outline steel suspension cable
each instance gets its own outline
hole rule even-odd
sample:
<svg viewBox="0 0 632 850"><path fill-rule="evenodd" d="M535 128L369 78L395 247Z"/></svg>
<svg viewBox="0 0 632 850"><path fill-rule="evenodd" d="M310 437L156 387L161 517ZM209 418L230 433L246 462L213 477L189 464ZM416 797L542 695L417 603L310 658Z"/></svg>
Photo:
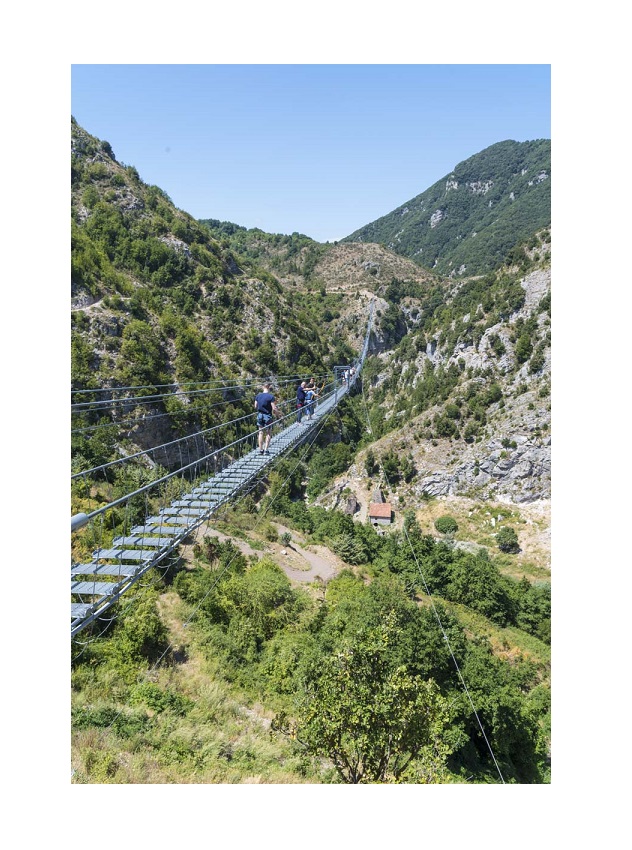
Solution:
<svg viewBox="0 0 632 850"><path fill-rule="evenodd" d="M491 756L502 783L506 784L490 743L488 739L466 683L463 677L459 666L453 651L450 641L434 602L433 596L428 586L420 564L404 523L403 528L404 535L408 544L422 581L427 596L445 642L447 646L459 679ZM378 461L381 473L389 488L393 489L385 469ZM367 422L370 433L371 428L367 413Z"/></svg>
<svg viewBox="0 0 632 850"><path fill-rule="evenodd" d="M169 417L186 416L199 411L206 412L217 406L224 406L223 402L216 405L206 406L202 405L198 406L194 405L187 407L180 411L176 411L157 413L151 413L132 419L123 420L119 421L115 420L103 420L94 425L71 429L71 434L87 433L109 426L113 426L121 428L125 426L141 424L159 418Z"/></svg>
<svg viewBox="0 0 632 850"><path fill-rule="evenodd" d="M117 398L74 403L71 404L71 412L91 411L95 412L119 405L128 405L134 402L141 404L149 404L167 398L176 398L206 395L232 390L243 390L244 394L251 391L251 387L244 384L240 385L211 387L203 390L186 391L179 388L174 392L137 396L130 396ZM276 386L283 386L294 382L299 378L275 380ZM228 400L219 401L215 406L233 403L235 400Z"/></svg>
<svg viewBox="0 0 632 850"><path fill-rule="evenodd" d="M131 390L150 389L160 389L164 387L170 387L182 390L183 387L196 386L203 385L207 387L212 384L216 385L213 389L216 391L224 389L249 389L254 385L259 385L262 379L256 378L251 379L245 379L241 384L225 386L225 379L217 379L208 381L188 382L176 382L165 384L135 385L120 387L110 387L84 388L72 390L70 395L103 392L118 392ZM304 379L304 376L294 374L288 375L276 376L275 383L291 383L292 381ZM170 395L170 393L166 393L163 395ZM319 379L323 375L318 375ZM138 398L144 398L143 395Z"/></svg>
<svg viewBox="0 0 632 850"><path fill-rule="evenodd" d="M105 420L94 425L71 429L71 434L88 433L99 429L105 426L115 426L120 428L127 425L135 425L159 418L183 416L187 416L198 411L207 412L215 407L219 407L228 404L238 404L242 400L219 402L213 405L208 406L202 405L198 406L194 405L187 407L180 411L165 412L159 413L152 413L138 418L118 421ZM280 402L280 406L287 403L288 400Z"/></svg>

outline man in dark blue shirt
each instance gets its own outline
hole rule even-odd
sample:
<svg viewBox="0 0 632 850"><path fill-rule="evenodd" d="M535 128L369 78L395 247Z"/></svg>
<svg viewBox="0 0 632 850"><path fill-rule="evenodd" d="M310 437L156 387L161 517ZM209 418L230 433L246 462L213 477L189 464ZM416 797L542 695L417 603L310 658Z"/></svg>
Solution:
<svg viewBox="0 0 632 850"><path fill-rule="evenodd" d="M296 404L297 408L297 421L300 425L302 419L303 409L305 405L306 393L306 381L302 381L297 388Z"/></svg>
<svg viewBox="0 0 632 850"><path fill-rule="evenodd" d="M273 416L279 416L280 412L275 401L275 397L271 392L271 384L265 383L261 392L255 398L254 406L257 411L258 439L259 453L262 455L269 455L269 446L271 438Z"/></svg>

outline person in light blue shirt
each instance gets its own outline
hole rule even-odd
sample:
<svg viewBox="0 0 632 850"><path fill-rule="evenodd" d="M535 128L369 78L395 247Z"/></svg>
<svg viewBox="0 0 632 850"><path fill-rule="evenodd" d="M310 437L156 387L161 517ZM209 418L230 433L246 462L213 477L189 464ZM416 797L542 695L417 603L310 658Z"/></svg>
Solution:
<svg viewBox="0 0 632 850"><path fill-rule="evenodd" d="M305 413L308 420L311 420L313 417L317 396L316 389L308 386L305 396Z"/></svg>

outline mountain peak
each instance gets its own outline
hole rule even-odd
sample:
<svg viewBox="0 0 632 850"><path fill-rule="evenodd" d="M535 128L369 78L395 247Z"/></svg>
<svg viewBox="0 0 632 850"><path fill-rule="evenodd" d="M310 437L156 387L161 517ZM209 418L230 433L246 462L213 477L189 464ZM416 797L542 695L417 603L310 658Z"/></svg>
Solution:
<svg viewBox="0 0 632 850"><path fill-rule="evenodd" d="M393 211L347 236L342 242L377 242L427 268L452 277L462 277L485 273L501 265L515 246L530 239L534 233L550 225L550 190L551 160L550 139L521 142L507 140L496 143L456 165L454 169L428 189L398 207Z"/></svg>

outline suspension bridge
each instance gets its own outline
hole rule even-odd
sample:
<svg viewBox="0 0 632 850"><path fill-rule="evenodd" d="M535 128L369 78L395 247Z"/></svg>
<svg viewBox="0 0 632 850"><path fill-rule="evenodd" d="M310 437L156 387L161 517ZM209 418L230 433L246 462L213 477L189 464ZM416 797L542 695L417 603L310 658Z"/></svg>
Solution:
<svg viewBox="0 0 632 850"><path fill-rule="evenodd" d="M336 367L324 383L312 416L297 421L296 410L291 410L275 423L268 454L262 455L257 447L256 413L241 417L238 424L248 433L209 452L196 452L195 459L87 513L78 513L71 517L71 535L84 534L87 540L102 543L93 550L89 559L71 563L71 633L73 637L100 618L138 581L152 568L168 566L179 547L196 529L207 522L218 509L253 489L275 464L278 458L315 439L325 420L357 383L367 354L373 321L374 302L371 303L362 351L353 365ZM207 445L209 434L222 426L207 430L73 475L75 481L85 480L87 491L96 472L106 473L116 466L134 461L157 466L156 458L160 450L166 453L175 447L181 453L184 440ZM166 496L176 483L180 491L175 498ZM164 503L155 509L156 493ZM138 521L139 503L144 517Z"/></svg>

